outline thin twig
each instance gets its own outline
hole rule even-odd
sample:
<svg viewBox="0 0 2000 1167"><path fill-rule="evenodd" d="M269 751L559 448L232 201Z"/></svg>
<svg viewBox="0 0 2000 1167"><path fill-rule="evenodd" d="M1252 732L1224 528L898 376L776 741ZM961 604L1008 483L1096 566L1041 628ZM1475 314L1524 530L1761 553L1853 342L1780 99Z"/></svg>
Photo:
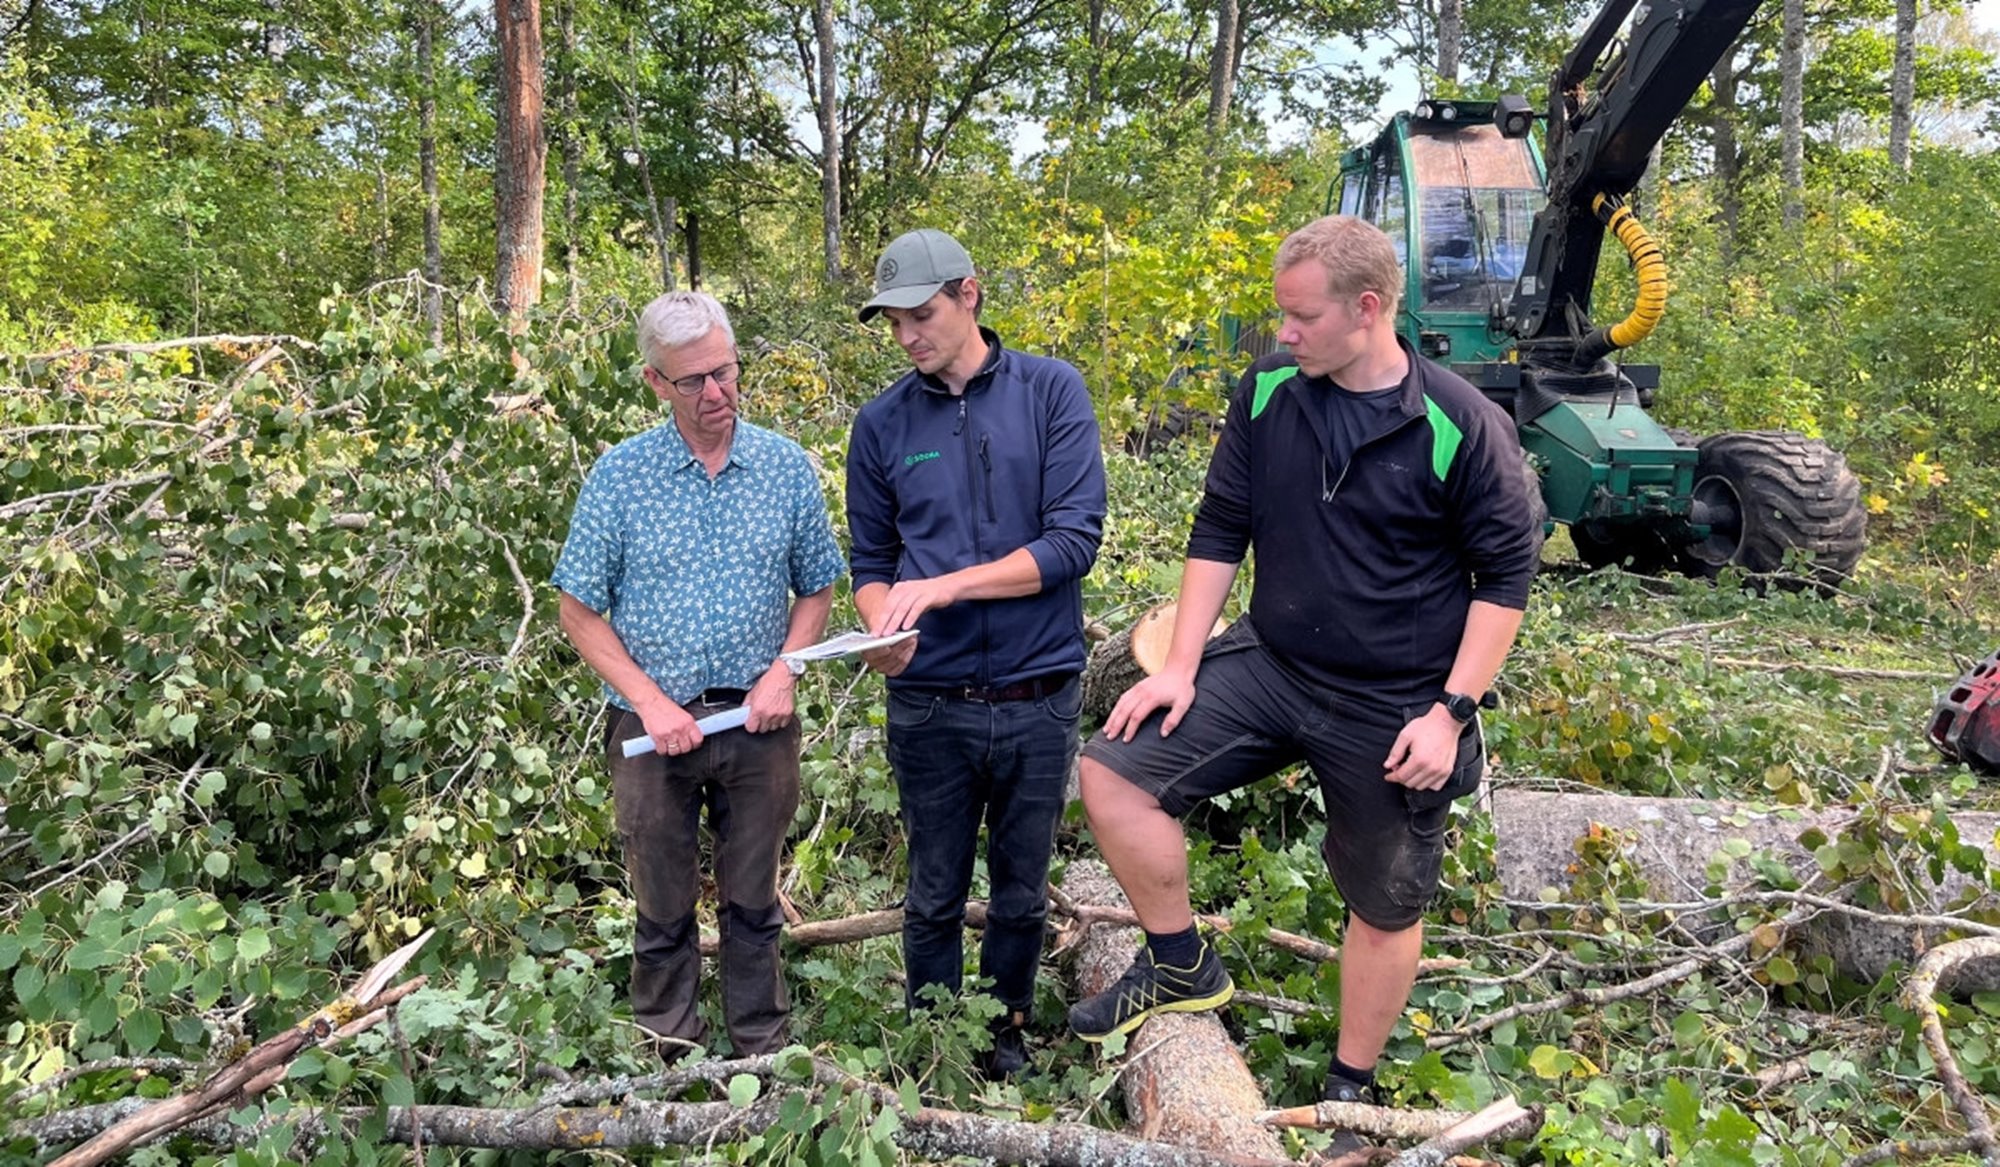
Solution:
<svg viewBox="0 0 2000 1167"><path fill-rule="evenodd" d="M231 346L246 348L288 343L317 352L318 346L312 342L290 334L248 335L214 334L143 343L111 343L70 348L27 356L28 361L46 361L87 354L143 355L181 348Z"/></svg>
<svg viewBox="0 0 2000 1167"><path fill-rule="evenodd" d="M534 603L533 591L527 581L517 560L506 540L482 524L477 528L498 544L522 599L523 610L513 642L502 659L503 664L512 661L524 645L532 619Z"/></svg>
<svg viewBox="0 0 2000 1167"><path fill-rule="evenodd" d="M102 1059L63 1070L15 1095L11 1102L15 1105L59 1088L78 1078L92 1074L119 1070L168 1071L184 1073L197 1069L198 1063L175 1057L138 1057Z"/></svg>
<svg viewBox="0 0 2000 1167"><path fill-rule="evenodd" d="M171 477L171 471L159 471L151 473L88 486L55 491L18 500L0 507L0 520L8 520L48 509L63 500L95 495L101 498L119 491L156 483Z"/></svg>
<svg viewBox="0 0 2000 1167"><path fill-rule="evenodd" d="M1551 998L1518 1004L1487 1015L1459 1029L1438 1032L1426 1039L1426 1048L1445 1048L1520 1018L1560 1011L1581 1004L1598 1006L1643 995L1691 976L1707 965L1734 957L1752 944L1755 933L1745 932L1651 975L1619 985L1569 989ZM1811 914L1802 907L1776 923L1781 928L1793 926Z"/></svg>

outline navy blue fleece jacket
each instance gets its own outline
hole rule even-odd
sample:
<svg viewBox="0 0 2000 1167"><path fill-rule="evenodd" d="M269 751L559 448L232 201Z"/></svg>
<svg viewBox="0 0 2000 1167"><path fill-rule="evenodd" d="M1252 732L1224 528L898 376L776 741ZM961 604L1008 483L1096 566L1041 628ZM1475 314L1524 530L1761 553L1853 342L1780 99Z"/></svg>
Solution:
<svg viewBox="0 0 2000 1167"><path fill-rule="evenodd" d="M895 687L999 686L1039 676L1080 671L1085 659L1080 581L1096 560L1106 506L1106 486L1095 414L1079 373L1068 363L1007 350L991 330L981 329L991 351L960 397L934 378L912 370L860 410L853 428L847 465L847 500L853 586L932 578L1027 549L1040 569L1041 591L1019 598L964 602L927 612L918 620L919 646L910 667L889 683Z"/></svg>

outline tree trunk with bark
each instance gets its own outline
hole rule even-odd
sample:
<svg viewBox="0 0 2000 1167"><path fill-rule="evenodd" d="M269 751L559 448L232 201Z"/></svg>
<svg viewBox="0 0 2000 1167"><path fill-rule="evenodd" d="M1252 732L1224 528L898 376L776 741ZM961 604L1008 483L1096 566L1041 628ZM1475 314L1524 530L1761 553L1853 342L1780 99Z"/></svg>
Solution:
<svg viewBox="0 0 2000 1167"><path fill-rule="evenodd" d="M578 223L578 187L580 171L579 117L576 90L576 67L575 0L558 0L557 15L559 36L558 85L558 125L557 140L561 154L561 172L563 183L564 268L566 287L566 306L574 312L580 302Z"/></svg>
<svg viewBox="0 0 2000 1167"><path fill-rule="evenodd" d="M1239 0L1216 0L1216 30L1209 71L1210 92L1206 127L1211 150L1216 147L1227 124L1235 83L1236 68L1235 53L1239 15Z"/></svg>
<svg viewBox="0 0 2000 1167"><path fill-rule="evenodd" d="M1576 843L1597 827L1617 833L1621 857L1641 872L1660 901L1689 902L1708 899L1706 869L1730 840L1740 839L1784 864L1804 883L1819 875L1819 864L1801 838L1814 830L1831 840L1855 823L1856 813L1846 808L1770 811L1733 803L1615 795L1561 794L1501 788L1490 795L1496 838L1495 859L1505 893L1510 899L1537 900L1545 888L1568 889L1575 879ZM1902 880L1912 900L1905 910L1879 909L1872 912L1824 910L1799 930L1806 951L1830 955L1841 973L1866 983L1876 980L1894 964L1911 965L1941 930L1934 922L1923 927L1909 917L1941 915L1961 898L1979 890L1970 878L1947 865L1943 878L1935 881L1922 863L1911 863ZM1982 845L1988 864L2000 864L2000 814L1967 812L1952 817L1961 838ZM2000 989L2000 961L1969 961L1951 970L1945 988L1960 993ZM1747 857L1730 859L1722 882L1724 894L1748 892L1761 884ZM1725 916L1684 913L1680 920L1692 929L1720 934L1730 926Z"/></svg>
<svg viewBox="0 0 2000 1167"><path fill-rule="evenodd" d="M839 285L843 278L840 241L841 223L841 144L837 100L837 59L833 0L814 0L813 23L817 46L817 101L821 140L820 160L823 225L824 277L829 286Z"/></svg>
<svg viewBox="0 0 2000 1167"><path fill-rule="evenodd" d="M546 174L544 58L540 24L540 0L494 0L499 54L499 73L495 191L497 230L496 298L503 312L518 326L527 309L540 301L544 238L543 211Z"/></svg>
<svg viewBox="0 0 2000 1167"><path fill-rule="evenodd" d="M662 290L675 291L675 283L669 229L673 221L673 210L663 208L652 179L649 156L644 143L640 110L636 91L628 85L620 85L626 110L633 158L640 177L650 232L654 241L660 265ZM628 39L627 56L637 58L637 47L635 41Z"/></svg>
<svg viewBox="0 0 2000 1167"><path fill-rule="evenodd" d="M1283 1158L1283 1148L1274 1132L1258 1120L1268 1106L1258 1085L1214 1012L1157 1014L1128 1036L1126 1062L1118 1077L1130 1123L1139 1137L1214 1152L1230 1152L1270 1159ZM1095 926L1076 947L1076 992L1080 998L1108 989L1123 974L1137 950L1142 934L1137 928ZM1062 883L1066 894L1079 905L1126 907L1128 902L1109 872L1098 862L1081 862L1070 865Z"/></svg>
<svg viewBox="0 0 2000 1167"><path fill-rule="evenodd" d="M1439 80L1444 86L1456 86L1460 67L1463 43L1463 0L1439 0L1437 31L1437 72Z"/></svg>
<svg viewBox="0 0 2000 1167"><path fill-rule="evenodd" d="M1742 208L1741 176L1742 162L1737 133L1737 93L1744 69L1730 53L1717 63L1711 75L1711 98L1708 111L1713 143L1715 176L1725 262L1733 260Z"/></svg>
<svg viewBox="0 0 2000 1167"><path fill-rule="evenodd" d="M421 80L418 109L420 178L423 198L424 293L423 308L430 344L434 347L442 346L442 296L441 217L437 164L437 87L435 37L440 11L435 0L423 0L416 17Z"/></svg>
<svg viewBox="0 0 2000 1167"><path fill-rule="evenodd" d="M1805 0L1785 0L1780 55L1781 85L1781 179L1783 190L1782 221L1787 228L1795 229L1802 224L1804 215L1803 133L1803 86L1805 27Z"/></svg>
<svg viewBox="0 0 2000 1167"><path fill-rule="evenodd" d="M1913 130L1915 85L1914 81L1918 10L1917 0L1897 0L1894 37L1894 49L1890 93L1889 153L1891 164L1906 173L1911 166L1911 142Z"/></svg>

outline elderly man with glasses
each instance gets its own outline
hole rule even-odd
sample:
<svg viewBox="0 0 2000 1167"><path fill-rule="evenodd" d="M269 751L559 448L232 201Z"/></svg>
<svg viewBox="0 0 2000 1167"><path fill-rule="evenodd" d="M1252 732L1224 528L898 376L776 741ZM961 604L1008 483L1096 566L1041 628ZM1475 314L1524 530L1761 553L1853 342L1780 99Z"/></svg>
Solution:
<svg viewBox="0 0 2000 1167"><path fill-rule="evenodd" d="M738 417L740 362L723 306L702 292L675 292L649 303L637 325L643 380L671 411L670 420L618 444L597 461L583 485L553 581L561 591L561 624L582 657L603 678L609 708L605 735L616 817L637 910L631 982L634 1018L668 1061L706 1043L707 1030L696 1006L701 961L696 924L701 814L706 806L718 893L723 1022L739 1057L773 1052L786 1045L789 1004L780 965L777 872L781 850L799 798L799 729L794 717L793 686L799 669L779 656L821 638L843 562L814 465L797 443ZM698 719L741 705L749 710L745 731L703 735ZM619 743L643 735L653 739L654 751L627 760Z"/></svg>

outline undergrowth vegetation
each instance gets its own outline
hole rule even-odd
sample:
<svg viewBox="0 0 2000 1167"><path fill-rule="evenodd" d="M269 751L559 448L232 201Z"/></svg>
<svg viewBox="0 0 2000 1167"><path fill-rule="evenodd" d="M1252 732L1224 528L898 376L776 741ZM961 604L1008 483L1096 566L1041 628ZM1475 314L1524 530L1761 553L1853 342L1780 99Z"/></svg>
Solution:
<svg viewBox="0 0 2000 1167"><path fill-rule="evenodd" d="M0 1105L15 1117L132 1094L159 1095L327 1002L356 971L430 926L440 931L415 966L432 978L386 1028L298 1061L236 1162L287 1160L285 1107L423 1102L526 1106L558 1080L646 1070L623 998L632 934L602 762L598 686L556 629L549 576L581 473L605 445L661 419L636 377L626 306L542 317L519 339L483 323L434 348L403 289L329 300L322 335L267 344L80 353L14 362L1 405L8 551L0 641ZM1990 570L1946 565L1888 544L1841 593L1825 597L1583 571L1552 549L1489 730L1500 783L1859 810L1855 827L1819 847L1822 872L1894 907L1900 871L1951 865L1994 890L1977 838L1959 838L1952 816L1993 804L1992 790L1932 759L1919 736L1933 691L1996 637ZM1390 1092L1417 1105L1473 1106L1507 1092L1550 1106L1551 1125L1523 1154L1537 1161L1831 1164L1885 1139L1950 1125L1896 980L1853 984L1775 937L1746 956L1628 1001L1528 1016L1436 1050L1425 1039L1472 1016L1655 968L1670 915L1628 907L1645 892L1616 835L1580 840L1570 886L1525 906L1499 892L1491 819L1468 806L1459 817L1431 949L1467 963L1421 984L1391 1047ZM1321 869L1311 785L1292 773L1223 800L1194 822L1196 901L1234 922L1222 945L1242 987L1283 1005L1241 1003L1228 1016L1273 1100L1310 1100L1330 1052L1337 973L1259 942L1272 927L1337 941L1342 910ZM1019 1085L984 1085L970 1071L995 1006L977 995L914 1023L904 1021L894 936L793 955L796 1038L855 1074L923 1100L1016 1117L1118 1124L1110 1093L1117 1062L1062 1034L1067 969L1045 978L1036 1024L1039 1075ZM892 906L901 894L899 824L882 749L880 680L824 666L803 681L804 787L784 887L809 920ZM816 457L836 509L847 422L896 364L873 334L836 322L784 333L747 327L746 415L797 436ZM1109 460L1113 519L1086 597L1092 619L1116 627L1171 593L1209 447L1199 438ZM749 1161L894 1162L896 1111L859 1095L795 1106L767 1136L715 1153ZM1947 1027L1974 1087L2000 1091L2000 994L1950 1009ZM312 1148L327 1165L396 1157L363 1133ZM1735 930L1768 929L1781 907L1744 901L1729 909ZM1095 854L1073 809L1058 863ZM1811 1072L1767 1087L1758 1072L1797 1060ZM120 1057L162 1060L66 1077L73 1068ZM134 1159L164 1163L202 1151L169 1146Z"/></svg>

